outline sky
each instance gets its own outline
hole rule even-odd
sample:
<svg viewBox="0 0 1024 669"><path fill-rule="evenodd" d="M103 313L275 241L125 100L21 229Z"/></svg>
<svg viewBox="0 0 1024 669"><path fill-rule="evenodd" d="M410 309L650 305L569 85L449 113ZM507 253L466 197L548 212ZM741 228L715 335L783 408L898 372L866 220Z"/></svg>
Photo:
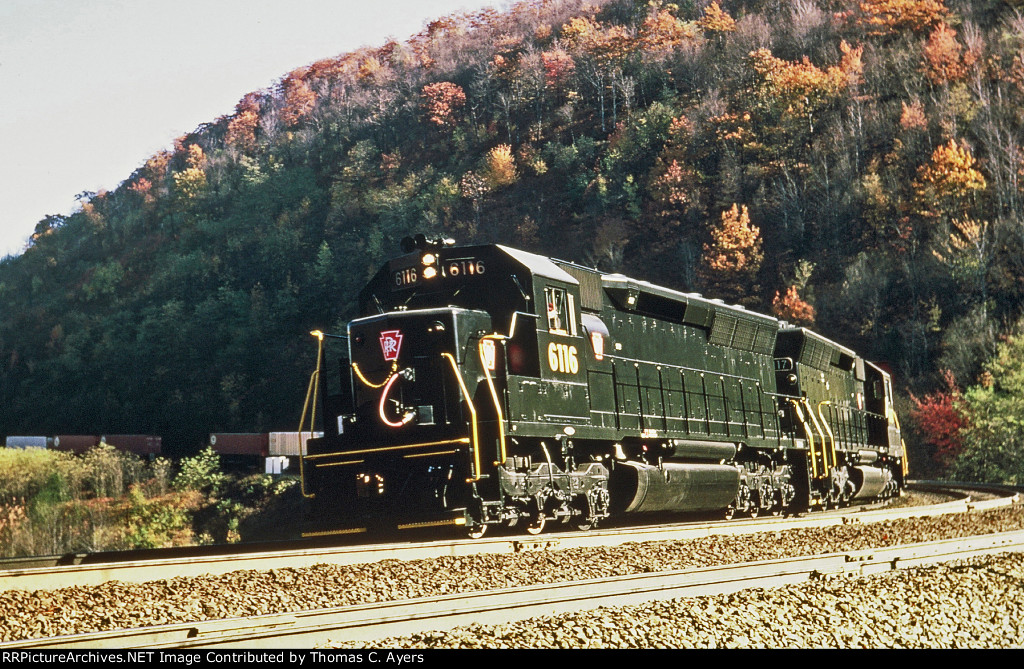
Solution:
<svg viewBox="0 0 1024 669"><path fill-rule="evenodd" d="M157 151L172 148L174 139L229 113L246 93L268 88L294 69L365 46L376 47L393 38L401 42L420 31L428 21L456 12L508 6L501 0L177 0L0 0L0 257L22 252L37 223L47 215L68 215L78 209L77 194L114 189Z"/></svg>

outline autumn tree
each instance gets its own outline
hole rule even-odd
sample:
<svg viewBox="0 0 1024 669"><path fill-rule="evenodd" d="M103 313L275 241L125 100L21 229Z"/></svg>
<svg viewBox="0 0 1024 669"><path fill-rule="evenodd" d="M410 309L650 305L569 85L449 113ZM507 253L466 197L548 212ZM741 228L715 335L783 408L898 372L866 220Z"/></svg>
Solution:
<svg viewBox="0 0 1024 669"><path fill-rule="evenodd" d="M311 115L316 103L316 95L310 87L305 78L306 70L300 70L290 74L283 79L282 86L284 93L284 104L281 111L281 119L286 127L294 127Z"/></svg>
<svg viewBox="0 0 1024 669"><path fill-rule="evenodd" d="M772 301L772 313L778 318L799 326L813 327L815 319L815 308L800 296L797 286L791 285L786 290L784 295L777 290Z"/></svg>
<svg viewBox="0 0 1024 669"><path fill-rule="evenodd" d="M207 182L204 166L206 162L206 157L201 147L197 144L190 144L187 149L186 168L173 174L173 178L176 194L181 200L186 201L195 199L205 190Z"/></svg>
<svg viewBox="0 0 1024 669"><path fill-rule="evenodd" d="M640 45L647 53L657 55L668 55L675 51L681 44L696 37L698 33L695 25L680 19L667 9L657 8L651 12L640 27Z"/></svg>
<svg viewBox="0 0 1024 669"><path fill-rule="evenodd" d="M485 159L486 168L484 172L484 179L492 190L510 185L516 182L519 177L510 145L502 144L490 150Z"/></svg>
<svg viewBox="0 0 1024 669"><path fill-rule="evenodd" d="M977 59L977 54L969 51L965 53L963 48L956 38L957 32L944 23L939 23L928 39L923 50L924 72L929 81L936 85L940 85L963 80Z"/></svg>
<svg viewBox="0 0 1024 669"><path fill-rule="evenodd" d="M458 121L458 113L466 103L466 96L464 90L456 84L449 82L440 82L424 86L421 92L421 105L429 121L439 127L449 129L454 127Z"/></svg>
<svg viewBox="0 0 1024 669"><path fill-rule="evenodd" d="M612 126L616 124L617 104L616 87L611 85L613 73L620 68L624 59L630 52L633 41L625 27L617 25L606 25L586 17L574 17L562 29L562 40L575 56L577 74L591 87L597 98L602 132L607 131L606 108L608 93L612 93L611 101L612 109Z"/></svg>
<svg viewBox="0 0 1024 669"><path fill-rule="evenodd" d="M225 141L227 145L244 152L250 152L256 147L256 130L260 121L258 100L255 95L250 94L243 98L236 107L235 114L229 121Z"/></svg>
<svg viewBox="0 0 1024 669"><path fill-rule="evenodd" d="M943 0L861 0L859 4L860 13L859 22L871 35L888 35L906 30L916 33L921 33L933 27L946 18L949 12Z"/></svg>
<svg viewBox="0 0 1024 669"><path fill-rule="evenodd" d="M926 443L934 449L932 454L933 460L944 468L948 468L958 456L964 446L962 432L967 425L962 410L962 394L954 376L949 370L943 370L942 375L944 387L928 394L920 398L911 393L910 397L912 404L910 416Z"/></svg>
<svg viewBox="0 0 1024 669"><path fill-rule="evenodd" d="M983 311L987 311L988 294L987 285L989 271L995 259L997 248L995 243L993 227L987 220L977 220L969 218L953 218L950 222L950 231L947 237L938 241L932 251L934 256L951 270L954 279L966 285L968 289L977 295Z"/></svg>
<svg viewBox="0 0 1024 669"><path fill-rule="evenodd" d="M733 32L736 30L736 21L729 13L721 9L720 5L716 0L706 7L701 18L697 23L703 31L720 33Z"/></svg>
<svg viewBox="0 0 1024 669"><path fill-rule="evenodd" d="M756 294L759 289L755 282L763 260L762 241L759 228L751 224L747 207L734 204L730 210L722 212L720 222L710 230L711 241L703 246L702 264L698 267L698 275L712 296L741 303L756 301Z"/></svg>
<svg viewBox="0 0 1024 669"><path fill-rule="evenodd" d="M966 144L950 139L947 143L937 147L932 154L929 162L920 167L914 184L917 213L925 218L945 222L955 217L966 218L971 214L987 184L970 149Z"/></svg>

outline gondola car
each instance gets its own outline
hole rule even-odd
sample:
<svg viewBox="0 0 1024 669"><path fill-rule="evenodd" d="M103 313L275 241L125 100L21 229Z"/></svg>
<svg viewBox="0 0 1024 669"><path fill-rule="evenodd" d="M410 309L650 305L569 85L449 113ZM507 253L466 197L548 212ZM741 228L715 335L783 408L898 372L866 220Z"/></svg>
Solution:
<svg viewBox="0 0 1024 669"><path fill-rule="evenodd" d="M315 334L320 342L317 369L306 406L318 407L325 436L310 440L301 462L302 488L308 503L311 533L454 525L478 537L490 526L518 526L536 534L555 521L586 529L619 513L716 511L726 516L772 514L843 505L855 498L874 499L898 495L905 478L904 448L893 408L890 374L848 349L809 330L723 302L495 244L460 247L420 236L403 241L403 255L385 264L359 295L360 316L349 324L345 335ZM344 350L334 374L326 361L336 336ZM336 388L320 391L320 377L334 377Z"/></svg>

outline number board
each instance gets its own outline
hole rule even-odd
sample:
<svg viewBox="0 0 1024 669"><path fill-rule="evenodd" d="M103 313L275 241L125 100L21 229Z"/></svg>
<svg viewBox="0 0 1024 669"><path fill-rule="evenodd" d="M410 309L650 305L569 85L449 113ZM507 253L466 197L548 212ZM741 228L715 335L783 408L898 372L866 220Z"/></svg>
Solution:
<svg viewBox="0 0 1024 669"><path fill-rule="evenodd" d="M483 259L473 257L438 260L426 266L420 264L393 270L393 286L394 290L409 288L429 283L441 279L463 279L486 275L486 265Z"/></svg>

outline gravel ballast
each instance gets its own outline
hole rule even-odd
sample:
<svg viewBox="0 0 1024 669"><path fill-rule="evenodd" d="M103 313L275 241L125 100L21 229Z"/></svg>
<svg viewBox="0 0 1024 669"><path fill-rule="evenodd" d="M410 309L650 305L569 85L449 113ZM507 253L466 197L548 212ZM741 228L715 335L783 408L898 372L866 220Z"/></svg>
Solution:
<svg viewBox="0 0 1024 669"><path fill-rule="evenodd" d="M990 511L728 537L715 536L692 540L626 544L622 546L406 561L393 560L363 565L318 565L310 568L236 572L217 576L171 579L140 584L112 582L97 586L30 592L15 590L0 592L0 640L11 641L75 633L313 609L461 592L862 549L997 532L1024 529L1024 508L1015 506ZM862 580L828 578L801 586L600 611L597 623L584 616L575 624L566 616L547 627L534 621L527 629L550 629L542 638L472 630L468 638L490 639L476 645L525 647L780 646L815 647L964 646L1020 646L1024 576L1019 556L1008 556L997 561L909 571ZM466 641L445 634L387 642L389 646L463 647ZM977 625L977 630L930 631L931 620L939 618ZM812 621L807 634L796 634L794 622L780 622L799 614ZM879 616L892 623L870 624L857 616ZM767 633L778 625L780 637ZM607 638L593 630L608 629Z"/></svg>

